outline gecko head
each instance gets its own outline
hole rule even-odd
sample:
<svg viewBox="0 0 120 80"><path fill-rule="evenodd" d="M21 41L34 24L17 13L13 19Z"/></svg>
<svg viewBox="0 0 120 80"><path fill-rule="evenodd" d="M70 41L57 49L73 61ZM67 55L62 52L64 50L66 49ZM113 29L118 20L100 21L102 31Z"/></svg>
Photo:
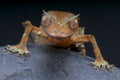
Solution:
<svg viewBox="0 0 120 80"><path fill-rule="evenodd" d="M74 15L74 14L69 12L55 11L47 11L49 12L42 11L44 12L42 18L41 22L41 26L46 33L52 37L65 38L70 36L79 28L78 17L80 15Z"/></svg>

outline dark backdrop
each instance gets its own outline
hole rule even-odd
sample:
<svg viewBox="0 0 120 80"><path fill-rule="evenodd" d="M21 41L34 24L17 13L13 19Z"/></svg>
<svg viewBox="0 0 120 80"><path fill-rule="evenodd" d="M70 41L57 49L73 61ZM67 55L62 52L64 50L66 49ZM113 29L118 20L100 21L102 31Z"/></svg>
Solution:
<svg viewBox="0 0 120 80"><path fill-rule="evenodd" d="M67 11L72 12L76 14L82 14L78 17L80 17L80 23L81 25L86 27L85 33L88 34L92 34L95 36L99 46L101 50L103 55L107 61L111 63L117 65L115 66L120 67L120 57L119 59L120 53L120 12L120 7L119 3L105 2L88 2L70 1L66 2L62 1L50 2L51 1L44 3L43 2L35 3L24 3L24 2L20 4L21 3L17 4L1 4L0 7L0 46L4 46L8 44L16 44L19 42L24 30L24 28L21 23L26 20L30 20L34 25L39 26L40 24L41 17L42 11L43 9L47 11L48 10L56 10ZM87 55L94 57L91 45L88 43L86 43Z"/></svg>

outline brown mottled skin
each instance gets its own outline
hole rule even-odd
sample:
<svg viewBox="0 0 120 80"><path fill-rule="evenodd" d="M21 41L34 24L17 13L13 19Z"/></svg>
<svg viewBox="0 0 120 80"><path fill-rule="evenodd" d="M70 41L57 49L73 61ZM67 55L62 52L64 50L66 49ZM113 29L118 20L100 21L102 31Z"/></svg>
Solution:
<svg viewBox="0 0 120 80"><path fill-rule="evenodd" d="M40 27L34 26L30 21L26 21L22 23L25 28L24 34L23 35L19 44L10 46L9 44L4 50L10 53L14 53L16 52L20 55L29 54L29 52L26 47L29 38L29 34L30 36L31 34L34 41L34 42L39 43L55 46L65 48L70 48L71 46L75 46L79 50L82 55L85 55L85 48L83 43L90 42L92 44L94 53L96 58L94 62L92 62L92 65L94 65L94 67L100 68L104 70L104 69L108 69L111 70L112 66L113 65L109 65L109 63L104 59L98 46L94 36L89 34L85 34L81 31L84 31L82 27L79 27L78 18L79 17L76 17L72 19L67 22L66 21L71 17L75 16L75 14L69 12L55 11L48 11L43 13L43 17L42 18Z"/></svg>

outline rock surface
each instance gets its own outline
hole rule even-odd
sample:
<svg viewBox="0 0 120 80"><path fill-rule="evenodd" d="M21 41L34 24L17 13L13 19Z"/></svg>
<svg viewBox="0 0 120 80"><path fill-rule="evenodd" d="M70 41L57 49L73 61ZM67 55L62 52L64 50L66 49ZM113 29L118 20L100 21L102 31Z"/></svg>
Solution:
<svg viewBox="0 0 120 80"><path fill-rule="evenodd" d="M93 59L87 56L81 56L76 52L71 51L63 49L50 47L51 46L45 46L35 45L31 44L33 45L28 45L28 50L31 52L29 57L17 57L17 54L10 55L2 51L2 49L5 47L0 47L0 80L120 80L120 70L119 68L115 68L112 72L105 70L107 71L102 71L98 69L98 70L93 68L90 64L93 60Z"/></svg>

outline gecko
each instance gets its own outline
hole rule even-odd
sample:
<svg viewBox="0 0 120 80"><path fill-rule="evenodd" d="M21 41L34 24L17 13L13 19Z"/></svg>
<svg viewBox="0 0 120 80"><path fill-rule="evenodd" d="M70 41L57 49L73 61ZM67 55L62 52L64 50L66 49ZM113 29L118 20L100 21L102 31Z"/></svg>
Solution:
<svg viewBox="0 0 120 80"><path fill-rule="evenodd" d="M31 35L32 35L33 41L37 43L40 43L58 47L65 48L72 48L70 47L74 46L78 52L82 55L86 55L86 52L84 43L91 43L95 57L95 59L91 64L95 67L106 70L106 69L110 70L112 69L112 65L109 64L103 57L101 53L100 49L94 36L95 35L88 34L84 34L84 28L80 26L79 21L79 15L81 14L76 15L70 12L60 11L56 11L52 10L48 11L47 12L43 10L42 18L41 19L41 23L39 27L32 24L31 21L27 20L23 22L22 21L22 25L26 28L25 29L20 42L18 44L14 45L8 45L4 48L4 52L5 51L12 54L13 53L18 53L19 56L27 55L30 54L30 53L27 48L27 43L30 37L28 36Z"/></svg>

